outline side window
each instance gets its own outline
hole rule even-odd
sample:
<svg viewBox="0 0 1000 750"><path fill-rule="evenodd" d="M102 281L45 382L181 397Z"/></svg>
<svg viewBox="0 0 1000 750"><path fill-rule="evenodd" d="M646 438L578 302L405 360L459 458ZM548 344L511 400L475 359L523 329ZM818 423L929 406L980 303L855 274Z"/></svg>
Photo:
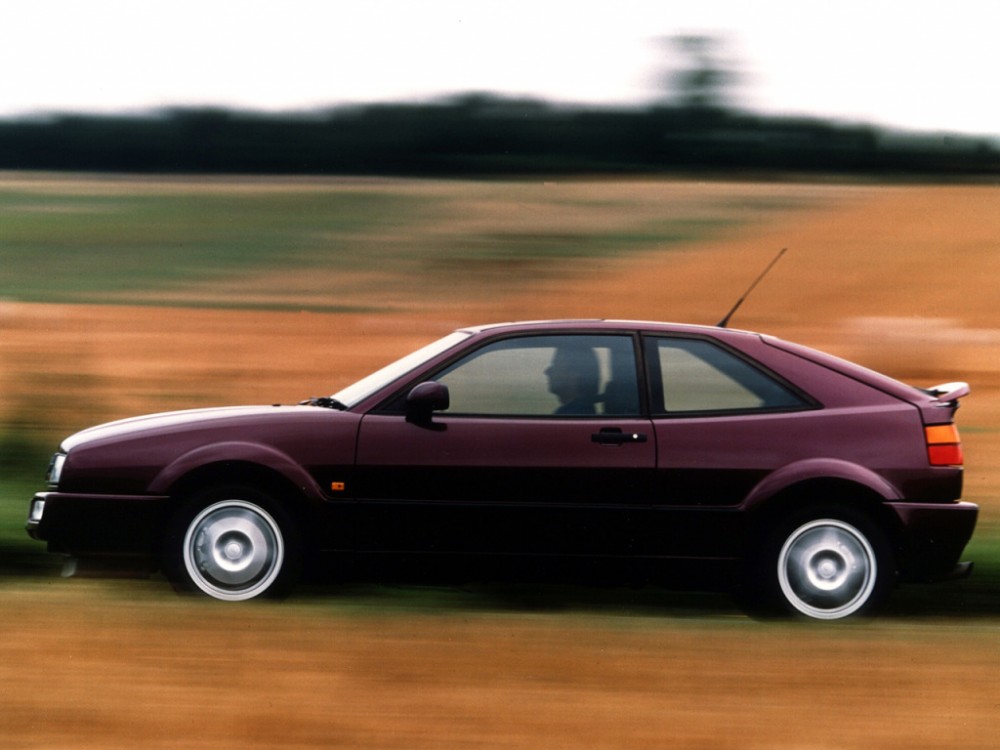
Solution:
<svg viewBox="0 0 1000 750"><path fill-rule="evenodd" d="M639 397L633 341L631 337L622 335L547 335L504 339L485 346L452 365L434 378L449 388L451 405L446 413L463 415L564 416L634 415L639 413Z"/></svg>
<svg viewBox="0 0 1000 750"><path fill-rule="evenodd" d="M738 356L723 348L705 340L660 338L647 341L647 355L652 366L658 369L660 387L654 395L654 409L661 413L676 413L790 409L806 407L807 403L784 385Z"/></svg>

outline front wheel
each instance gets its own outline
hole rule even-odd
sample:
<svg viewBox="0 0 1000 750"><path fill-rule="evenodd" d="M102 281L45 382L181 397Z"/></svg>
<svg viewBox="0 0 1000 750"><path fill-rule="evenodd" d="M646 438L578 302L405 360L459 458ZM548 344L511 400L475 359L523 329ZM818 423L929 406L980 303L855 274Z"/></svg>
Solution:
<svg viewBox="0 0 1000 750"><path fill-rule="evenodd" d="M888 599L895 577L891 551L883 532L866 517L846 509L829 509L793 519L782 526L765 547L758 566L756 586L765 607L773 611L819 620L837 620L860 615L876 614Z"/></svg>
<svg viewBox="0 0 1000 750"><path fill-rule="evenodd" d="M194 499L174 520L168 535L165 562L167 575L176 586L221 600L237 601L285 593L297 575L300 546L294 523L270 497L251 489L234 487L211 490Z"/></svg>

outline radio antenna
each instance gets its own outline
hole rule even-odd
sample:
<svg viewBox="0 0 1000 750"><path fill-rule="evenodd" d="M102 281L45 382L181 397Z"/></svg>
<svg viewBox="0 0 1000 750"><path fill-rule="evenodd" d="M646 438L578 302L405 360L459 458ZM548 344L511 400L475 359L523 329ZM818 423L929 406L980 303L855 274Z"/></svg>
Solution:
<svg viewBox="0 0 1000 750"><path fill-rule="evenodd" d="M758 284L762 280L785 253L788 247L781 249L778 253L767 266L752 283L736 303L725 316L725 317L715 325L720 328L726 328L731 318L745 300Z"/></svg>

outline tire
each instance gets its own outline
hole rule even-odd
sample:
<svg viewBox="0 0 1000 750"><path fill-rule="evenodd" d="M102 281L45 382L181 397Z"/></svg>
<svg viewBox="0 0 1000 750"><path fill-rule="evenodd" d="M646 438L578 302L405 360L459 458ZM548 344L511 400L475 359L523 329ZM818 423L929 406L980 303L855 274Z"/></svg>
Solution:
<svg viewBox="0 0 1000 750"><path fill-rule="evenodd" d="M755 593L756 613L789 615L805 619L830 621L876 615L886 603L895 581L895 567L889 543L880 528L864 515L848 508L829 507L788 518L768 540L759 558L751 588Z"/></svg>
<svg viewBox="0 0 1000 750"><path fill-rule="evenodd" d="M301 544L297 527L287 512L269 496L253 488L237 486L215 487L196 495L173 519L165 542L164 569L175 588L225 601L239 601L262 597L274 597L286 595L297 579L301 566Z"/></svg>

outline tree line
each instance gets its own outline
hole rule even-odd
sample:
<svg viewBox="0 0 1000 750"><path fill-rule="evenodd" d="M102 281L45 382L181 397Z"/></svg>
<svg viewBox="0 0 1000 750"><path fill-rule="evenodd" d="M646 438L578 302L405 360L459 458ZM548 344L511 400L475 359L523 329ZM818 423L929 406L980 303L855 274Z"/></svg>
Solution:
<svg viewBox="0 0 1000 750"><path fill-rule="evenodd" d="M866 174L936 177L993 177L1000 173L1000 144L991 138L900 133L864 124L849 124L806 118L765 117L731 109L686 103L652 105L642 108L579 108L485 94L468 94L436 102L412 104L392 103L337 108L309 113L268 114L218 109L172 109L148 114L112 116L65 115L0 122L0 169L181 173L444 176L480 176L778 172Z"/></svg>

